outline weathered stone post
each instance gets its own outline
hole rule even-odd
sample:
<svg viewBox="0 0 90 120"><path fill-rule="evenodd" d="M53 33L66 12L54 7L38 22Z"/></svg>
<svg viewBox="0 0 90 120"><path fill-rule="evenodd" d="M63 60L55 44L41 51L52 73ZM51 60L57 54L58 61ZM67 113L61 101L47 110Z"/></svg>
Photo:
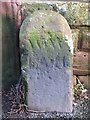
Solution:
<svg viewBox="0 0 90 120"><path fill-rule="evenodd" d="M31 15L26 18L23 23L20 30L20 44L21 54L22 74L25 75L25 76L28 87L27 100L28 105L31 110L40 111L48 111L67 112L71 112L72 110L72 81L73 77L72 70L72 61L73 45L72 41L71 32L68 24L64 17L57 13L52 11L37 11L39 12L35 12Z"/></svg>

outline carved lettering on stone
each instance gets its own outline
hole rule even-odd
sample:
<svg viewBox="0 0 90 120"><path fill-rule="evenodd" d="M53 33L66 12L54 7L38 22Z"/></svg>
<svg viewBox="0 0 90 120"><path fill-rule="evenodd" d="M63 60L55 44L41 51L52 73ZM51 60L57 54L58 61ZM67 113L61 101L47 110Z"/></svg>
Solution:
<svg viewBox="0 0 90 120"><path fill-rule="evenodd" d="M72 110L72 82L73 77L72 72L72 60L73 46L70 28L66 20L59 14L55 12L51 11L37 11L39 12L35 12L31 15L26 18L23 23L20 30L20 41L21 55L22 73L26 75L27 77L28 90L27 97L28 105L31 110L42 111L48 111L67 112L71 112Z"/></svg>

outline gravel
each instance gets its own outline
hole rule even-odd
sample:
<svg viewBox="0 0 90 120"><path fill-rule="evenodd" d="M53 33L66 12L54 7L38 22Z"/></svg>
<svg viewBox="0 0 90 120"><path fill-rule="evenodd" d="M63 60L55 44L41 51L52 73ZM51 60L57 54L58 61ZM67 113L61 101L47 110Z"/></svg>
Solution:
<svg viewBox="0 0 90 120"><path fill-rule="evenodd" d="M30 111L26 112L25 113L24 109L22 109L18 112L16 112L17 110L15 111L16 113L10 115L11 108L13 104L13 102L15 98L15 97L11 91L7 92L3 92L2 99L2 114L3 118L21 118L19 119L23 118L27 119L25 118L75 118L76 120L80 119L89 120L90 116L90 107L89 102L90 104L90 98L86 99L79 100L78 99L76 103L74 103L73 110L73 112L71 113L63 113L59 112L61 113L55 111L53 112L28 112Z"/></svg>

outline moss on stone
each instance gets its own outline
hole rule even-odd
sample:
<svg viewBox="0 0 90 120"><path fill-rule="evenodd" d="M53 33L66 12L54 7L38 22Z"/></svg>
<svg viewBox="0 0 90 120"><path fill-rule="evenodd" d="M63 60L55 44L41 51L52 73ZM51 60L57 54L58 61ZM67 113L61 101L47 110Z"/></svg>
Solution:
<svg viewBox="0 0 90 120"><path fill-rule="evenodd" d="M35 4L25 4L25 3L21 6L26 9L24 10L25 14L33 13L33 12L41 10L52 10L56 12L58 12L63 16L65 17L69 24L70 25L88 25L90 24L90 20L88 18L88 14L89 10L88 8L89 4L88 6L89 3L79 2L80 3L76 2L78 3L74 2L70 2L66 3L67 2L63 3L59 3L57 8L55 4L52 4L52 6L47 4L42 3L38 4L37 3ZM59 7L61 8L58 8Z"/></svg>
<svg viewBox="0 0 90 120"><path fill-rule="evenodd" d="M44 10L50 10L51 9L49 5L45 3L38 3L30 4L24 3L23 5L22 3L22 8L24 8L22 15L24 19L27 15L28 17L28 14L31 14L35 12L35 11Z"/></svg>
<svg viewBox="0 0 90 120"><path fill-rule="evenodd" d="M46 56L43 57L47 57L50 61L51 59L55 60L57 57L57 55L59 60L63 60L63 58L65 55L70 62L69 57L71 56L70 49L67 43L65 42L66 40L62 35L62 34L58 32L50 31L45 32L44 39L42 39L41 35L43 36L43 34L41 34L37 30L33 29L29 34L28 37L29 43L30 41L34 54L33 52L34 59L36 59L35 56L37 53L37 50L39 50L39 53L37 54L42 54L43 55L42 49L43 50Z"/></svg>
<svg viewBox="0 0 90 120"><path fill-rule="evenodd" d="M40 49L41 45L40 47L40 41L38 45L38 42L40 38L39 34L38 34L37 30L33 29L31 33L30 31L29 38L29 40L32 48L36 48L35 47L39 49Z"/></svg>
<svg viewBox="0 0 90 120"><path fill-rule="evenodd" d="M88 3L79 2L79 3L70 2L66 4L65 2L66 11L65 12L62 4L61 7L62 9L60 11L61 14L65 17L69 24L70 25L89 25L88 12Z"/></svg>

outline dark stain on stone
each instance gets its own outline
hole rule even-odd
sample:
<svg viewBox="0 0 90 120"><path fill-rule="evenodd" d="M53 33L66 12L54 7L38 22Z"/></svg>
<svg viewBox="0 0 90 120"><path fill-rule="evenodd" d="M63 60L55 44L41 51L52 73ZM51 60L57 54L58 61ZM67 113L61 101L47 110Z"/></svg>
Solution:
<svg viewBox="0 0 90 120"><path fill-rule="evenodd" d="M64 55L63 60L63 67L66 67L66 59Z"/></svg>
<svg viewBox="0 0 90 120"><path fill-rule="evenodd" d="M44 26L41 27L44 28Z"/></svg>
<svg viewBox="0 0 90 120"><path fill-rule="evenodd" d="M83 56L86 57L86 55Z"/></svg>
<svg viewBox="0 0 90 120"><path fill-rule="evenodd" d="M54 61L55 60L51 59L51 62L54 63Z"/></svg>
<svg viewBox="0 0 90 120"><path fill-rule="evenodd" d="M69 51L70 52L71 52L70 48Z"/></svg>
<svg viewBox="0 0 90 120"><path fill-rule="evenodd" d="M52 79L51 75L50 77L49 75L49 79Z"/></svg>
<svg viewBox="0 0 90 120"><path fill-rule="evenodd" d="M40 8L37 9L40 10Z"/></svg>
<svg viewBox="0 0 90 120"><path fill-rule="evenodd" d="M38 73L37 73L38 75L40 74Z"/></svg>

